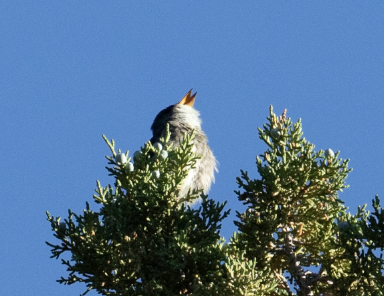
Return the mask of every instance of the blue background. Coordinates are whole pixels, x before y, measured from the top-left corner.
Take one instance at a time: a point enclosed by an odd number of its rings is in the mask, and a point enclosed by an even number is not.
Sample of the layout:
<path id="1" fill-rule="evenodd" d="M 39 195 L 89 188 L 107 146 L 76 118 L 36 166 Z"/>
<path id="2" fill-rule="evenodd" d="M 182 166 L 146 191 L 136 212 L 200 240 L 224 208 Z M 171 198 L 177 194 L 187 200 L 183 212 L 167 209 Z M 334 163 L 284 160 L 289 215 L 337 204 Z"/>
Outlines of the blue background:
<path id="1" fill-rule="evenodd" d="M 54 281 L 67 272 L 60 262 L 49 258 L 50 252 L 44 241 L 55 241 L 45 215 L 46 209 L 55 216 L 67 216 L 67 208 L 81 214 L 87 200 L 95 210 L 92 198 L 97 179 L 105 186 L 113 181 L 104 168 L 107 162 L 104 156 L 111 154 L 100 135 L 115 139 L 118 149 L 134 151 L 151 138 L 150 127 L 155 116 L 162 109 L 179 101 L 191 87 L 198 93 L 194 107 L 201 112 L 204 130 L 220 166 L 209 196 L 218 201 L 228 200 L 233 215 L 224 222 L 222 234 L 227 240 L 236 229 L 233 222 L 235 211 L 243 209 L 233 192 L 237 187 L 235 179 L 241 169 L 248 170 L 252 178 L 256 178 L 255 156 L 264 152 L 267 147 L 258 139 L 257 128 L 265 124 L 271 104 L 279 115 L 286 108 L 294 121 L 302 117 L 304 136 L 319 149 L 341 150 L 340 158 L 351 158 L 350 165 L 354 170 L 346 181 L 352 186 L 340 195 L 354 214 L 358 205 L 370 204 L 374 194 L 384 194 L 383 170 L 384 52 L 384 5 L 382 1 L 203 1 L 36 1 L 3 0 L 0 4 L 0 103 L 1 169 L 0 262 L 0 295 L 78 295 L 86 290 L 84 285 L 63 286 Z"/>

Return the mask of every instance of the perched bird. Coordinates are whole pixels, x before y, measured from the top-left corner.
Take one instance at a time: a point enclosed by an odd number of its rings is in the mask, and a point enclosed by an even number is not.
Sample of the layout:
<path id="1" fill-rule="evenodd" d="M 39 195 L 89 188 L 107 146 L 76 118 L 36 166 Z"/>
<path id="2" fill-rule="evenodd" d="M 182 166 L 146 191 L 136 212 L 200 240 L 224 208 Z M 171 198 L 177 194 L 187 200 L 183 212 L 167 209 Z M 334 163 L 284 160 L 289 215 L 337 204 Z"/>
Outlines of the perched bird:
<path id="1" fill-rule="evenodd" d="M 156 117 L 151 127 L 153 134 L 153 136 L 150 141 L 153 144 L 159 141 L 160 137 L 164 136 L 166 129 L 166 125 L 169 124 L 169 128 L 171 135 L 170 140 L 175 145 L 179 145 L 183 138 L 185 132 L 190 133 L 195 129 L 195 136 L 193 140 L 194 145 L 193 150 L 195 154 L 201 156 L 197 161 L 195 168 L 191 170 L 181 186 L 179 193 L 179 198 L 186 196 L 189 189 L 202 189 L 205 195 L 209 190 L 212 182 L 214 182 L 214 171 L 217 171 L 217 162 L 209 146 L 207 137 L 201 128 L 201 120 L 199 117 L 199 112 L 193 108 L 196 94 L 191 95 L 192 88 L 183 98 L 179 103 L 170 106 L 162 110 Z"/>

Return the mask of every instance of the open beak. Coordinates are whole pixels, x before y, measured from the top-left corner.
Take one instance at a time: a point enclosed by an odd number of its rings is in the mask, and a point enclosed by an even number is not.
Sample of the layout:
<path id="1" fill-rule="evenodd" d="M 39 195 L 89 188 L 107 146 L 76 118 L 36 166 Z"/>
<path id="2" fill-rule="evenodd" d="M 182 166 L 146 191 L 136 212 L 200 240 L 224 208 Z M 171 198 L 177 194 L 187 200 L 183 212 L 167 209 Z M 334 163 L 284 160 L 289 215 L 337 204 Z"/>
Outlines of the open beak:
<path id="1" fill-rule="evenodd" d="M 183 98 L 178 104 L 185 105 L 189 105 L 187 106 L 193 107 L 193 106 L 197 92 L 195 92 L 191 97 L 192 88 Z"/>

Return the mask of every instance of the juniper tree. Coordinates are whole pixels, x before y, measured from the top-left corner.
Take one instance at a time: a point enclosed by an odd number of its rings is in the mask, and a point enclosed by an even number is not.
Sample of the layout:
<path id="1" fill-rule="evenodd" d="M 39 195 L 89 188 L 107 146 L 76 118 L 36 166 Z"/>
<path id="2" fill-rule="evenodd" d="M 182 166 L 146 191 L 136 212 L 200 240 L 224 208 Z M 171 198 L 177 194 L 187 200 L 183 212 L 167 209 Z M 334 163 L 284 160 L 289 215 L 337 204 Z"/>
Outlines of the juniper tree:
<path id="1" fill-rule="evenodd" d="M 236 191 L 239 200 L 248 206 L 244 213 L 237 212 L 238 220 L 234 222 L 239 229 L 227 243 L 220 236 L 221 223 L 229 214 L 229 210 L 224 211 L 225 203 L 216 203 L 198 190 L 191 191 L 184 199 L 178 199 L 179 187 L 199 156 L 193 154 L 193 134 L 186 134 L 180 146 L 173 146 L 169 141 L 170 133 L 153 145 L 149 142 L 131 158 L 128 152 L 115 151 L 115 143 L 104 138 L 113 155 L 107 157 L 110 165 L 107 169 L 116 182 L 103 188 L 98 181 L 94 201 L 100 205 L 100 210 L 93 212 L 88 202 L 82 215 L 71 212 L 64 221 L 47 213 L 54 235 L 62 243 L 58 244 L 46 243 L 51 247 L 52 257 L 57 258 L 67 253 L 71 255 L 70 260 L 61 259 L 69 273 L 57 281 L 68 285 L 78 282 L 85 283 L 89 291 L 93 289 L 103 295 L 339 295 L 383 295 L 383 261 L 381 255 L 384 245 L 383 231 L 384 217 L 378 197 L 373 200 L 374 213 L 370 214 L 363 206 L 352 216 L 337 193 L 347 187 L 345 180 L 350 170 L 347 166 L 349 160 L 342 160 L 330 150 L 316 152 L 313 145 L 302 137 L 301 120 L 294 124 L 285 115 L 277 117 L 271 109 L 267 124 L 258 133 L 269 149 L 255 159 L 260 178 L 252 180 L 244 170 L 237 180 L 240 190 Z M 190 203 L 201 196 L 202 203 L 192 208 Z"/>
<path id="2" fill-rule="evenodd" d="M 246 258 L 256 260 L 258 269 L 269 267 L 279 282 L 277 295 L 302 295 L 384 295 L 384 285 L 382 253 L 378 257 L 374 250 L 382 252 L 384 246 L 383 232 L 384 228 L 384 217 L 377 195 L 373 202 L 374 213 L 370 215 L 364 208 L 359 208 L 357 215 L 351 215 L 337 194 L 347 187 L 345 180 L 351 169 L 347 168 L 348 160 L 339 159 L 339 151 L 335 155 L 331 149 L 315 151 L 315 146 L 302 137 L 301 120 L 294 124 L 286 116 L 286 111 L 279 117 L 274 114 L 271 106 L 267 124 L 259 132 L 260 139 L 267 145 L 268 149 L 256 159 L 257 168 L 260 178 L 251 180 L 247 172 L 241 171 L 241 178 L 236 178 L 241 190 L 237 191 L 238 199 L 248 206 L 244 213 L 237 212 L 238 221 L 234 222 L 240 231 L 231 239 L 238 249 L 245 250 Z"/>
<path id="3" fill-rule="evenodd" d="M 47 214 L 56 238 L 62 241 L 61 246 L 48 243 L 52 248 L 53 257 L 57 258 L 66 251 L 71 253 L 71 260 L 62 260 L 69 273 L 67 277 L 63 277 L 58 281 L 69 285 L 78 282 L 85 282 L 89 290 L 95 289 L 102 295 L 171 295 L 188 294 L 209 288 L 210 284 L 215 283 L 225 272 L 223 264 L 225 258 L 222 248 L 223 242 L 219 235 L 220 223 L 230 212 L 223 210 L 225 204 L 216 203 L 203 195 L 201 205 L 198 209 L 193 209 L 185 203 L 198 198 L 201 192 L 195 190 L 182 199 L 178 199 L 178 188 L 198 158 L 192 152 L 192 143 L 193 135 L 186 135 L 182 145 L 174 147 L 168 143 L 170 135 L 169 131 L 166 137 L 154 145 L 149 142 L 139 151 L 135 153 L 134 165 L 128 153 L 115 152 L 114 141 L 110 142 L 105 138 L 113 155 L 107 158 L 111 167 L 106 167 L 116 181 L 113 187 L 109 185 L 103 188 L 98 181 L 94 201 L 102 206 L 99 212 L 92 211 L 88 203 L 82 216 L 69 211 L 69 216 L 64 222 Z"/>

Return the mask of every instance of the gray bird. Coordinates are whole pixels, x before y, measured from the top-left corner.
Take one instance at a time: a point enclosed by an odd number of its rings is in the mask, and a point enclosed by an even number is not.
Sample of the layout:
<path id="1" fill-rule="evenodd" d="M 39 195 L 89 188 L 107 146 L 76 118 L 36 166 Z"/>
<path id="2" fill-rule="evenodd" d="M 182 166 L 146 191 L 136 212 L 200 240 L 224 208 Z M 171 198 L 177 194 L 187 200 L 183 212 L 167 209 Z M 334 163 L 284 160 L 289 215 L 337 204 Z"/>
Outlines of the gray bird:
<path id="1" fill-rule="evenodd" d="M 204 194 L 207 194 L 214 179 L 214 171 L 217 171 L 217 162 L 208 144 L 208 140 L 206 135 L 201 128 L 201 121 L 199 112 L 193 108 L 194 100 L 195 102 L 196 93 L 191 96 L 192 88 L 183 98 L 179 103 L 170 106 L 162 110 L 156 117 L 151 127 L 153 134 L 153 136 L 150 141 L 153 144 L 159 141 L 160 137 L 164 136 L 167 123 L 169 124 L 169 128 L 171 135 L 170 140 L 175 145 L 179 145 L 183 138 L 185 132 L 190 133 L 195 129 L 195 137 L 193 140 L 194 146 L 193 150 L 195 154 L 202 157 L 196 161 L 195 169 L 191 169 L 180 188 L 179 195 L 180 198 L 186 196 L 189 189 L 203 189 Z"/>

